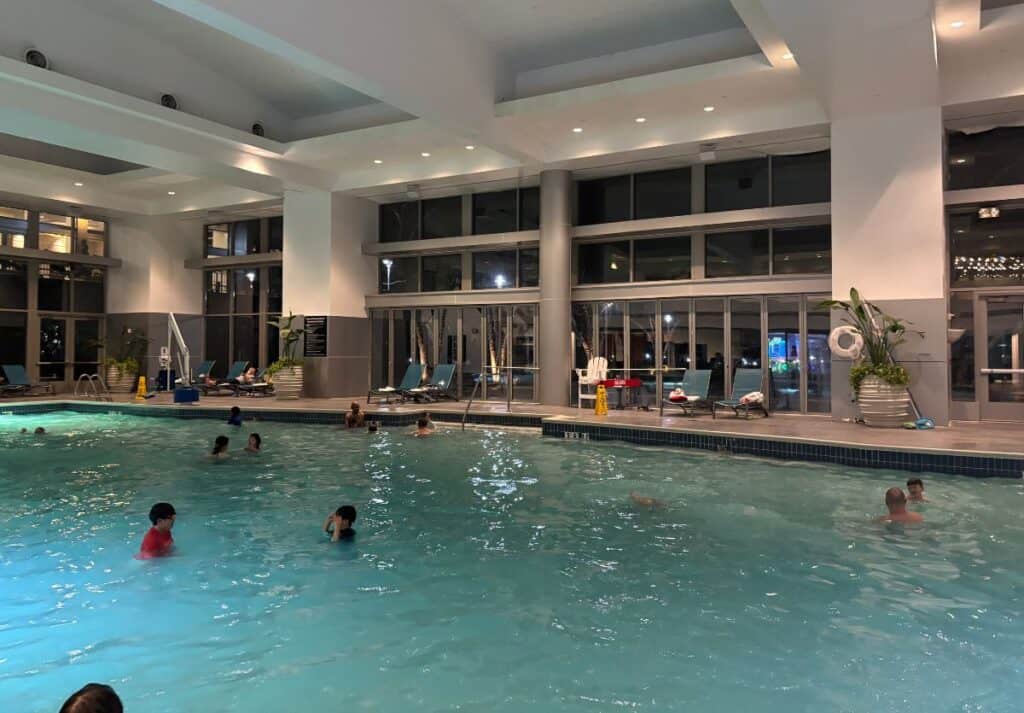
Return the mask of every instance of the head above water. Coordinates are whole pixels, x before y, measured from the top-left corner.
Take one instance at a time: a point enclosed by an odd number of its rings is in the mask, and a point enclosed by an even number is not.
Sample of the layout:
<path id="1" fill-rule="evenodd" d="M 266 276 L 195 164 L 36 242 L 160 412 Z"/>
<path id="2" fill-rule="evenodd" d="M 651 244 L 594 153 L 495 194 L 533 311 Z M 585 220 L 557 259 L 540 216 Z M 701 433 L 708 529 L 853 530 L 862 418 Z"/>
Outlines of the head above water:
<path id="1" fill-rule="evenodd" d="M 347 521 L 350 527 L 352 523 L 354 523 L 357 517 L 357 512 L 354 506 L 348 505 L 343 505 L 336 510 L 336 515 Z"/>
<path id="2" fill-rule="evenodd" d="M 241 413 L 239 406 L 233 406 L 230 410 L 230 414 L 233 418 Z"/>
<path id="3" fill-rule="evenodd" d="M 360 405 L 356 402 L 352 402 L 350 405 L 350 410 L 355 414 L 359 413 L 360 409 Z"/>
<path id="4" fill-rule="evenodd" d="M 248 440 L 248 445 L 257 449 L 261 448 L 261 436 L 257 433 L 250 433 Z"/>
<path id="5" fill-rule="evenodd" d="M 911 478 L 906 481 L 906 486 L 911 498 L 919 498 L 923 495 L 924 489 L 923 479 L 914 477 L 916 478 Z"/>
<path id="6" fill-rule="evenodd" d="M 429 424 L 429 419 L 424 417 L 417 420 L 417 427 L 421 429 L 428 428 Z"/>
<path id="7" fill-rule="evenodd" d="M 229 443 L 228 437 L 221 435 L 216 438 L 214 447 L 212 453 L 214 455 L 225 452 L 227 450 Z"/>
<path id="8" fill-rule="evenodd" d="M 885 498 L 886 505 L 890 512 L 897 512 L 905 509 L 907 501 L 906 495 L 902 489 L 898 487 L 892 487 L 886 491 Z"/>
<path id="9" fill-rule="evenodd" d="M 172 520 L 176 515 L 175 508 L 170 503 L 164 502 L 160 502 L 153 505 L 149 513 L 149 518 L 154 527 L 162 520 Z"/>
<path id="10" fill-rule="evenodd" d="M 37 435 L 45 435 L 46 431 L 44 427 L 40 426 L 33 431 Z"/>
<path id="11" fill-rule="evenodd" d="M 103 684 L 89 683 L 66 700 L 58 713 L 123 713 L 123 706 L 119 697 L 112 687 Z"/>

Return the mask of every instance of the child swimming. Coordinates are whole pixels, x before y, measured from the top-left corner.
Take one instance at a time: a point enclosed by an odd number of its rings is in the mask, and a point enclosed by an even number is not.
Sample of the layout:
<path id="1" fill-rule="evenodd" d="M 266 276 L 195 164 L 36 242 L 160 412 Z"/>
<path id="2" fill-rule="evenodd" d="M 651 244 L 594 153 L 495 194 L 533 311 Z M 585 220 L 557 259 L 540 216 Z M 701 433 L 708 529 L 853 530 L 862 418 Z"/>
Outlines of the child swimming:
<path id="1" fill-rule="evenodd" d="M 228 457 L 228 452 L 227 451 L 229 443 L 228 437 L 221 435 L 216 438 L 214 446 L 209 456 L 210 459 L 215 460 L 220 460 Z"/>

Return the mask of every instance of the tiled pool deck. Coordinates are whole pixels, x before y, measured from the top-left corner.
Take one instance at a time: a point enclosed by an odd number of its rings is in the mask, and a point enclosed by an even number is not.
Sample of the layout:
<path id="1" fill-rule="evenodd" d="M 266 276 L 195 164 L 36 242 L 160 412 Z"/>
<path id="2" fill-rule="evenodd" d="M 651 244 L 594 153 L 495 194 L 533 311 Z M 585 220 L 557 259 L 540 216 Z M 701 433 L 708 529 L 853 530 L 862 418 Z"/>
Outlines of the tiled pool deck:
<path id="1" fill-rule="evenodd" d="M 659 417 L 656 411 L 614 410 L 602 418 L 587 410 L 522 404 L 507 410 L 504 402 L 475 403 L 468 419 L 470 423 L 540 429 L 547 436 L 593 440 L 617 440 L 644 445 L 681 447 L 785 459 L 837 463 L 856 467 L 900 469 L 917 472 L 938 472 L 973 476 L 1021 478 L 1024 473 L 1024 424 L 958 422 L 949 427 L 926 431 L 879 429 L 812 416 L 774 415 L 770 418 L 754 417 L 748 420 L 724 416 L 714 421 L 709 415 Z M 248 419 L 273 421 L 341 424 L 351 401 L 358 401 L 369 416 L 387 426 L 410 426 L 426 410 L 436 422 L 461 423 L 465 406 L 464 402 L 431 404 L 365 404 L 365 397 L 351 398 L 282 400 L 274 398 L 209 397 L 195 405 L 173 405 L 167 395 L 162 395 L 140 404 L 126 397 L 114 402 L 76 401 L 58 396 L 22 400 L 0 399 L 0 414 L 43 412 L 61 409 L 103 412 L 114 410 L 142 415 L 223 419 L 231 406 L 239 404 Z"/>

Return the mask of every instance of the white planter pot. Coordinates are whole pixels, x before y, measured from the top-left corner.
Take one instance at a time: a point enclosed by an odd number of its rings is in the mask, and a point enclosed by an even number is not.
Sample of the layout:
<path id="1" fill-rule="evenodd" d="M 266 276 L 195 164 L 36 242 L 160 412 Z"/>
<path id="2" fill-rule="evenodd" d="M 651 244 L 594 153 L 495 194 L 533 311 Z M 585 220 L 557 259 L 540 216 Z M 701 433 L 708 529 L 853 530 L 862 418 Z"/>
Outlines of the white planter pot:
<path id="1" fill-rule="evenodd" d="M 137 378 L 134 374 L 127 371 L 120 371 L 112 367 L 107 367 L 104 379 L 108 390 L 112 393 L 130 393 L 135 390 L 137 383 Z"/>
<path id="2" fill-rule="evenodd" d="M 297 366 L 283 369 L 275 373 L 273 377 L 274 393 L 279 399 L 297 399 L 301 395 L 303 388 L 303 367 Z"/>
<path id="3" fill-rule="evenodd" d="M 858 390 L 857 399 L 862 418 L 868 426 L 888 428 L 899 428 L 910 419 L 911 408 L 909 390 L 904 386 L 894 386 L 875 376 L 871 375 L 864 378 Z"/>

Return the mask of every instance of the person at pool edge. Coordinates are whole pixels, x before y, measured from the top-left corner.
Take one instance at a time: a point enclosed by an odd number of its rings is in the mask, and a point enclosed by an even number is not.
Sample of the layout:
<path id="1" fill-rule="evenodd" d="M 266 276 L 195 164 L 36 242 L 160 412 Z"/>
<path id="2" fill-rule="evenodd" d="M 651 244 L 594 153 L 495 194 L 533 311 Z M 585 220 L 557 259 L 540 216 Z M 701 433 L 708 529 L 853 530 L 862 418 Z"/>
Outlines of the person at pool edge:
<path id="1" fill-rule="evenodd" d="M 149 517 L 152 526 L 145 536 L 140 547 L 139 559 L 147 559 L 169 555 L 174 543 L 171 533 L 176 516 L 176 511 L 170 503 L 161 502 L 153 505 L 149 513 Z"/>
<path id="2" fill-rule="evenodd" d="M 365 415 L 361 412 L 359 404 L 353 401 L 350 406 L 350 410 L 345 417 L 345 422 L 346 428 L 362 428 L 365 424 Z"/>
<path id="3" fill-rule="evenodd" d="M 62 706 L 59 713 L 123 713 L 123 703 L 113 688 L 104 684 L 90 683 L 71 695 Z"/>
<path id="4" fill-rule="evenodd" d="M 334 513 L 329 514 L 325 520 L 323 527 L 325 533 L 331 535 L 331 541 L 334 542 L 353 539 L 356 533 L 351 526 L 355 521 L 357 516 L 356 508 L 351 505 L 343 505 L 337 509 Z"/>
<path id="5" fill-rule="evenodd" d="M 919 513 L 911 512 L 906 509 L 907 499 L 906 495 L 901 488 L 893 487 L 886 491 L 885 498 L 885 502 L 889 511 L 888 515 L 883 516 L 879 518 L 879 522 L 891 522 L 910 523 L 923 522 L 923 517 Z"/>
<path id="6" fill-rule="evenodd" d="M 239 407 L 233 406 L 230 411 L 230 415 L 226 425 L 237 426 L 241 426 L 243 422 L 241 411 Z"/>
<path id="7" fill-rule="evenodd" d="M 244 450 L 250 453 L 261 453 L 261 436 L 257 433 L 250 433 L 247 444 Z"/>
<path id="8" fill-rule="evenodd" d="M 915 477 L 907 480 L 906 483 L 908 495 L 908 501 L 913 502 L 929 502 L 925 495 L 923 480 Z"/>

